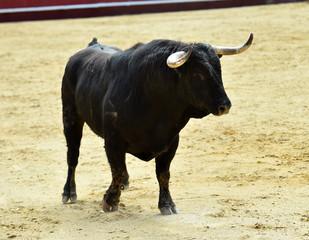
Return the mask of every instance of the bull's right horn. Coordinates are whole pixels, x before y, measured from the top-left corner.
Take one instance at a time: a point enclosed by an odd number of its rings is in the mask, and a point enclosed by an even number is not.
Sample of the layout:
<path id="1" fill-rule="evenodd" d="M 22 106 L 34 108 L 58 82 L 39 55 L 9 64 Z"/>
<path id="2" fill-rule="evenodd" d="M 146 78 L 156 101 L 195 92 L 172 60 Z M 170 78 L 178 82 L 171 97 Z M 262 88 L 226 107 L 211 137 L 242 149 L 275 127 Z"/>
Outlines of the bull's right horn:
<path id="1" fill-rule="evenodd" d="M 187 52 L 182 51 L 176 52 L 170 55 L 167 59 L 167 65 L 171 68 L 177 68 L 184 64 L 189 58 L 192 52 L 192 49 L 191 49 Z"/>
<path id="2" fill-rule="evenodd" d="M 251 46 L 253 39 L 253 34 L 251 33 L 247 42 L 240 46 L 236 47 L 230 47 L 216 46 L 212 46 L 214 50 L 215 50 L 218 55 L 230 55 L 239 54 L 245 51 Z"/>

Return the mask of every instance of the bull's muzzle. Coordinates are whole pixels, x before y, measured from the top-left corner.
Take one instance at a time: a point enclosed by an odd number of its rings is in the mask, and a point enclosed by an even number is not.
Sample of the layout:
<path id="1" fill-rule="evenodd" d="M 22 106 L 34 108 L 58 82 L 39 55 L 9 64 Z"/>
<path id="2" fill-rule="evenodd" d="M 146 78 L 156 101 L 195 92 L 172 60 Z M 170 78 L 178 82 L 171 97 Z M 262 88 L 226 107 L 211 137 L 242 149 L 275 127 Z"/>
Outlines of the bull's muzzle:
<path id="1" fill-rule="evenodd" d="M 232 106 L 230 101 L 229 101 L 225 104 L 219 105 L 217 110 L 218 112 L 217 116 L 222 116 L 220 115 L 228 114 L 231 107 Z"/>

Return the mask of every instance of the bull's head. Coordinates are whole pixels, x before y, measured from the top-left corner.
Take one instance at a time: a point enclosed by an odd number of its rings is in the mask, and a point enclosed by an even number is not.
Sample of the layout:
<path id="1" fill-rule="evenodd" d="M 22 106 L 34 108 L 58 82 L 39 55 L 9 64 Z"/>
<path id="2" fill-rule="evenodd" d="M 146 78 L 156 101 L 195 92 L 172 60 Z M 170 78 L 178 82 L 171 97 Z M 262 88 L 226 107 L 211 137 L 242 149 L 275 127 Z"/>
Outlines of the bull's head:
<path id="1" fill-rule="evenodd" d="M 187 60 L 192 58 L 192 62 L 188 66 L 189 71 L 183 72 L 182 68 L 177 71 L 184 73 L 180 74 L 185 78 L 194 80 L 192 81 L 187 81 L 189 85 L 189 92 L 191 92 L 190 100 L 193 106 L 206 114 L 222 115 L 228 113 L 231 106 L 231 103 L 225 92 L 221 77 L 221 68 L 219 58 L 223 55 L 232 55 L 241 53 L 247 50 L 253 42 L 253 34 L 251 33 L 247 42 L 240 46 L 236 47 L 230 47 L 214 46 L 206 44 L 197 44 L 185 51 L 179 51 L 172 54 L 167 58 L 167 65 L 171 68 L 176 69 L 183 65 Z"/>

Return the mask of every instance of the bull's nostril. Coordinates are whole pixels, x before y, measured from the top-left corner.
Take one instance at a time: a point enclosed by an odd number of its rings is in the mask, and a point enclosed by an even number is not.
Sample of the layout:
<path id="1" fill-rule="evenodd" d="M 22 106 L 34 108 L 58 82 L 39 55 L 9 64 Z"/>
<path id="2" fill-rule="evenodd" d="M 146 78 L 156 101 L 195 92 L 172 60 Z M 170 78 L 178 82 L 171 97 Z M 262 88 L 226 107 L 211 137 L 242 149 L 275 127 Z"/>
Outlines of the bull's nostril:
<path id="1" fill-rule="evenodd" d="M 225 114 L 227 114 L 229 111 L 229 107 L 225 105 L 222 105 L 218 107 L 218 114 L 219 116 Z"/>
<path id="2" fill-rule="evenodd" d="M 224 106 L 220 106 L 219 108 L 219 112 L 222 113 L 224 112 L 226 108 Z"/>

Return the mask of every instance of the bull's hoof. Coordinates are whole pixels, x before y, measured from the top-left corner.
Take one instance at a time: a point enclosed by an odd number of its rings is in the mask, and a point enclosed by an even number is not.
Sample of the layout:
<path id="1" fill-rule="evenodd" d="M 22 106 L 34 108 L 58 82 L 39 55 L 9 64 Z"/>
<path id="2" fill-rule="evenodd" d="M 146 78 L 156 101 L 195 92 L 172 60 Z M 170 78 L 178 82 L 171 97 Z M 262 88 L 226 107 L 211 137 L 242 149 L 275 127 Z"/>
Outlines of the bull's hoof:
<path id="1" fill-rule="evenodd" d="M 111 205 L 107 203 L 105 199 L 102 200 L 103 211 L 106 212 L 113 212 L 118 211 L 118 204 L 116 205 Z"/>
<path id="2" fill-rule="evenodd" d="M 160 208 L 160 211 L 162 215 L 167 215 L 178 214 L 181 212 L 175 207 L 177 206 L 168 206 Z"/>
<path id="3" fill-rule="evenodd" d="M 76 194 L 68 195 L 62 194 L 62 203 L 68 203 L 69 199 L 72 204 L 77 202 L 77 196 Z"/>

